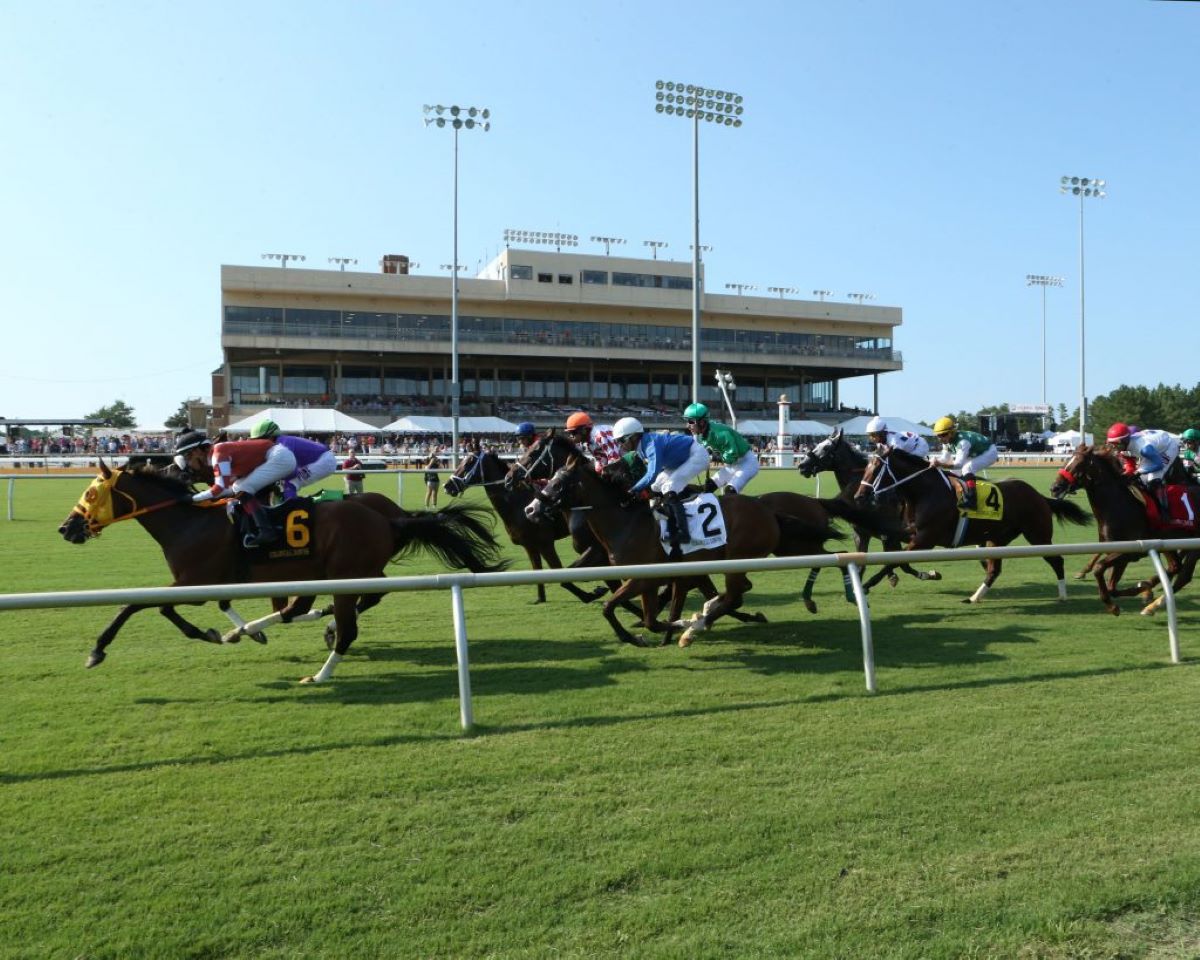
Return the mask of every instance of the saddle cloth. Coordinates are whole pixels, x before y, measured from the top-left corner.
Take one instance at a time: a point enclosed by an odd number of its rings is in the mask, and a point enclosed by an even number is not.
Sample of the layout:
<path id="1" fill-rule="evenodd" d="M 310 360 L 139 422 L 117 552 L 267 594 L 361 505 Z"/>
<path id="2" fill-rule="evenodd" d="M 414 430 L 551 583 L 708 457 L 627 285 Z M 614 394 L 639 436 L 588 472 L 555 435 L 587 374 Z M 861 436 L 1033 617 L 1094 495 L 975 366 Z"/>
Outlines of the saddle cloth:
<path id="1" fill-rule="evenodd" d="M 1189 495 L 1187 486 L 1183 484 L 1168 484 L 1166 487 L 1170 517 L 1162 518 L 1159 502 L 1156 497 L 1147 495 L 1142 488 L 1135 486 L 1130 488 L 1136 498 L 1141 501 L 1146 512 L 1148 521 L 1153 528 L 1167 530 L 1193 530 L 1196 526 L 1196 517 Z"/>
<path id="2" fill-rule="evenodd" d="M 969 519 L 995 521 L 1002 520 L 1004 511 L 1004 503 L 1002 491 L 996 484 L 977 478 L 976 483 L 977 500 L 975 509 L 967 510 L 959 507 L 960 515 Z M 960 477 L 944 473 L 950 483 L 957 499 L 961 501 L 964 490 L 964 485 Z"/>
<path id="3" fill-rule="evenodd" d="M 319 499 L 307 497 L 296 497 L 281 504 L 260 508 L 268 510 L 271 520 L 280 532 L 280 538 L 273 543 L 257 547 L 241 547 L 244 552 L 260 560 L 265 559 L 305 558 L 311 555 L 313 512 L 313 506 Z M 234 516 L 238 527 L 237 541 L 241 544 L 245 536 L 256 531 L 256 527 L 248 515 L 238 508 Z"/>
<path id="4" fill-rule="evenodd" d="M 723 513 L 717 497 L 710 493 L 701 493 L 683 503 L 688 520 L 689 531 L 692 538 L 690 543 L 680 545 L 681 552 L 687 554 L 703 550 L 715 549 L 725 545 L 727 537 Z M 659 522 L 661 542 L 665 553 L 670 553 L 670 541 L 666 517 L 656 511 L 655 515 Z"/>

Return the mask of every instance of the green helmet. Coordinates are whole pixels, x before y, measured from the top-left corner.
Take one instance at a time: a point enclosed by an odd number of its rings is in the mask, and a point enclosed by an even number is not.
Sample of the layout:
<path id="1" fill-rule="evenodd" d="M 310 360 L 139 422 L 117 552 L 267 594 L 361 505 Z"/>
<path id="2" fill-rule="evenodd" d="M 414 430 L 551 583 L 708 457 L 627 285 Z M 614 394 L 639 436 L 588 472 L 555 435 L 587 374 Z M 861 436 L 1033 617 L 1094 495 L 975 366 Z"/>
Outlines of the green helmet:
<path id="1" fill-rule="evenodd" d="M 251 431 L 251 438 L 272 438 L 278 436 L 280 432 L 280 427 L 275 421 L 268 419 L 264 419 L 256 424 Z"/>
<path id="2" fill-rule="evenodd" d="M 683 415 L 686 420 L 693 420 L 704 419 L 709 416 L 709 411 L 706 405 L 702 403 L 696 402 L 691 404 L 684 410 Z"/>
<path id="3" fill-rule="evenodd" d="M 1187 428 L 1181 435 L 1182 439 L 1186 441 L 1200 441 L 1200 431 L 1195 428 Z"/>

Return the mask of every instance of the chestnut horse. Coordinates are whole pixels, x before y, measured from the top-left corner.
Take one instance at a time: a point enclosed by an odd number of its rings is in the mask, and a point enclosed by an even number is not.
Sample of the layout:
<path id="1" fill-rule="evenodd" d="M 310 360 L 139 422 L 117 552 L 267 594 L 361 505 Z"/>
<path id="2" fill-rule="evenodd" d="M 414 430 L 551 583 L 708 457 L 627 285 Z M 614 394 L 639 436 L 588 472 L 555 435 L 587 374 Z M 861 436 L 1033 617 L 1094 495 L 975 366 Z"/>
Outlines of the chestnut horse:
<path id="1" fill-rule="evenodd" d="M 904 549 L 926 549 L 938 546 L 988 545 L 1005 546 L 1021 535 L 1032 545 L 1049 545 L 1052 541 L 1054 520 L 1081 525 L 1090 523 L 1087 514 L 1073 503 L 1046 498 L 1024 481 L 1013 479 L 995 483 L 1003 495 L 1003 517 L 999 520 L 970 519 L 960 522 L 957 494 L 940 468 L 925 459 L 895 448 L 887 448 L 872 455 L 855 499 L 867 499 L 890 492 L 901 498 L 911 519 L 911 533 Z M 962 602 L 980 602 L 1001 574 L 1002 560 L 983 561 L 986 572 L 984 581 L 972 596 Z M 1066 600 L 1063 557 L 1045 555 L 1044 559 L 1056 575 L 1059 601 Z"/>
<path id="2" fill-rule="evenodd" d="M 455 505 L 435 513 L 405 514 L 390 519 L 356 499 L 313 503 L 306 508 L 311 523 L 288 531 L 289 557 L 272 559 L 268 550 L 243 551 L 236 528 L 220 507 L 193 505 L 190 486 L 149 467 L 111 469 L 101 460 L 100 472 L 58 530 L 67 541 L 80 544 L 99 535 L 109 523 L 135 518 L 160 545 L 174 578 L 173 586 L 300 580 L 381 578 L 389 561 L 418 549 L 430 551 L 449 567 L 480 572 L 504 568 L 497 560 L 500 547 L 482 518 L 483 508 Z M 378 603 L 384 595 L 368 593 L 333 597 L 332 651 L 319 672 L 301 682 L 326 682 L 358 635 L 357 615 Z M 86 664 L 92 668 L 102 662 L 114 631 L 105 631 Z M 292 604 L 304 613 L 312 605 L 313 597 L 299 598 Z"/>
<path id="3" fill-rule="evenodd" d="M 1164 528 L 1152 526 L 1144 505 L 1138 498 L 1117 454 L 1109 448 L 1080 445 L 1051 485 L 1051 494 L 1059 499 L 1080 489 L 1084 490 L 1097 523 L 1101 542 L 1197 536 L 1195 528 Z M 1141 595 L 1152 601 L 1143 608 L 1143 614 L 1153 614 L 1163 598 L 1152 600 L 1152 588 L 1158 581 L 1156 577 L 1122 589 L 1118 585 L 1126 567 L 1140 555 L 1125 553 L 1100 554 L 1088 567 L 1096 580 L 1102 604 L 1112 615 L 1119 615 L 1120 609 L 1114 597 Z M 1172 554 L 1167 554 L 1168 572 L 1173 578 L 1173 589 L 1178 591 L 1190 582 L 1200 553 L 1189 551 L 1181 559 Z M 1189 491 L 1192 501 L 1200 505 L 1200 488 L 1192 486 Z"/>

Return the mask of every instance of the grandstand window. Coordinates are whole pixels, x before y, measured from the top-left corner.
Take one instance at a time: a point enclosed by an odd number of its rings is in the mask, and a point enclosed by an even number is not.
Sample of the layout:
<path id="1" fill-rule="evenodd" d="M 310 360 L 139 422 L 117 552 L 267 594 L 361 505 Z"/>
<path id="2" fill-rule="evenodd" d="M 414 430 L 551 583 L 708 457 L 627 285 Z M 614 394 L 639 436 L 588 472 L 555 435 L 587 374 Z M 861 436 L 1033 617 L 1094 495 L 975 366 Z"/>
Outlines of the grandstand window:
<path id="1" fill-rule="evenodd" d="M 553 283 L 553 274 L 542 272 L 537 273 L 537 281 L 540 283 Z"/>
<path id="2" fill-rule="evenodd" d="M 283 394 L 288 395 L 323 395 L 328 393 L 327 369 L 319 367 L 285 366 L 283 373 Z"/>
<path id="3" fill-rule="evenodd" d="M 427 371 L 418 369 L 402 368 L 388 368 L 385 372 L 383 384 L 383 391 L 385 395 L 398 397 L 409 396 L 430 396 L 430 389 Z"/>
<path id="4" fill-rule="evenodd" d="M 525 265 L 511 264 L 509 270 L 510 278 L 514 280 L 529 280 L 533 279 L 533 271 L 532 266 Z"/>
<path id="5" fill-rule="evenodd" d="M 226 306 L 224 313 L 225 324 L 230 328 L 230 332 L 278 335 L 282 333 L 282 328 L 284 312 L 282 308 Z"/>
<path id="6" fill-rule="evenodd" d="M 367 367 L 343 367 L 342 375 L 337 381 L 337 389 L 339 394 L 349 396 L 377 396 L 380 391 L 380 382 L 377 370 Z"/>
<path id="7" fill-rule="evenodd" d="M 591 270 L 583 270 L 581 273 L 581 282 L 584 284 L 590 284 L 607 285 L 609 281 L 609 276 L 607 271 Z"/>
<path id="8" fill-rule="evenodd" d="M 693 285 L 691 277 L 685 277 L 667 276 L 662 278 L 663 282 L 662 286 L 668 289 L 680 289 L 691 290 Z"/>
<path id="9" fill-rule="evenodd" d="M 573 275 L 569 274 L 558 274 L 558 284 L 573 284 Z"/>

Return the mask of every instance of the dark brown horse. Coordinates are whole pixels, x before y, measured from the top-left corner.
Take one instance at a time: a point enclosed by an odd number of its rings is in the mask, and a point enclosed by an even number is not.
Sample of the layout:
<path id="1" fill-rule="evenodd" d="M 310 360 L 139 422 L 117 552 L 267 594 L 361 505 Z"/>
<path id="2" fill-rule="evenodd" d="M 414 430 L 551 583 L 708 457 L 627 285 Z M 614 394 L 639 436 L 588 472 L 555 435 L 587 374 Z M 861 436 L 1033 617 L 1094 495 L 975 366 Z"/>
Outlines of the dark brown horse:
<path id="1" fill-rule="evenodd" d="M 482 487 L 513 543 L 524 549 L 534 570 L 541 570 L 544 563 L 552 569 L 560 569 L 562 565 L 555 546 L 556 541 L 567 537 L 569 533 L 566 521 L 559 514 L 551 520 L 530 520 L 524 511 L 534 497 L 535 489 L 531 484 L 506 484 L 509 468 L 495 452 L 476 449 L 464 458 L 457 469 L 444 485 L 445 492 L 456 498 L 472 486 Z M 602 549 L 592 538 L 573 566 L 602 566 L 608 561 Z M 571 583 L 563 582 L 561 586 L 582 602 L 588 603 L 604 595 L 608 588 L 600 587 L 592 591 L 585 591 Z M 546 603 L 545 585 L 538 582 L 535 603 Z M 552 472 L 547 464 L 540 478 L 548 478 Z"/>
<path id="2" fill-rule="evenodd" d="M 585 510 L 586 521 L 614 564 L 657 564 L 667 561 L 659 536 L 659 523 L 647 504 L 640 500 L 630 501 L 628 492 L 632 481 L 627 465 L 619 460 L 609 464 L 599 475 L 582 456 L 572 455 L 538 494 L 538 503 Z M 759 498 L 734 495 L 721 498 L 720 507 L 728 539 L 724 547 L 698 550 L 687 555 L 686 561 L 767 557 L 779 550 L 782 542 L 797 550 L 801 542 L 813 543 L 818 551 L 823 541 L 837 535 L 827 516 L 819 529 L 794 518 L 775 515 Z M 625 597 L 642 599 L 644 625 L 650 630 L 664 633 L 664 643 L 669 642 L 675 628 L 684 627 L 678 645 L 686 647 L 718 618 L 739 608 L 752 585 L 748 575 L 739 572 L 724 574 L 724 590 L 705 603 L 701 613 L 684 625 L 678 621 L 686 591 L 694 577 L 673 583 L 672 608 L 668 623 L 658 622 L 659 586 L 668 578 L 636 578 L 625 581 L 604 606 L 604 613 L 619 640 L 640 646 L 645 644 L 622 626 L 615 616 L 615 607 Z"/>
<path id="3" fill-rule="evenodd" d="M 868 465 L 868 456 L 852 447 L 844 438 L 842 430 L 838 429 L 831 435 L 814 446 L 808 453 L 800 455 L 796 465 L 802 475 L 811 479 L 822 472 L 832 471 L 840 490 L 839 497 L 848 502 L 853 501 Z M 904 521 L 899 500 L 884 497 L 876 505 L 876 510 L 894 523 L 893 532 L 882 535 L 881 540 L 885 550 L 894 551 L 902 548 L 903 541 L 898 532 Z M 897 585 L 896 568 L 921 581 L 936 581 L 941 579 L 941 574 L 933 570 L 924 573 L 906 563 L 883 567 L 864 582 L 863 587 L 868 591 L 886 577 L 893 587 Z M 868 550 L 870 540 L 880 534 L 862 525 L 856 524 L 852 527 L 856 551 L 863 552 Z M 806 592 L 811 591 L 811 585 L 820 571 L 818 567 L 810 571 Z M 847 599 L 853 603 L 853 597 L 848 592 Z"/>
<path id="4" fill-rule="evenodd" d="M 1100 541 L 1117 541 L 1197 536 L 1195 528 L 1166 528 L 1152 525 L 1143 501 L 1123 469 L 1119 456 L 1111 448 L 1080 445 L 1064 467 L 1051 487 L 1051 495 L 1060 498 L 1083 489 L 1096 519 Z M 1149 601 L 1142 613 L 1153 614 L 1162 600 L 1150 600 L 1157 577 L 1122 589 L 1119 584 L 1126 567 L 1140 555 L 1127 553 L 1100 554 L 1089 566 L 1098 586 L 1101 601 L 1110 614 L 1119 615 L 1120 609 L 1115 597 L 1142 595 Z M 1173 589 L 1177 591 L 1190 583 L 1199 553 L 1190 550 L 1181 556 L 1167 553 L 1168 574 L 1172 576 Z M 1190 486 L 1189 494 L 1193 503 L 1200 504 L 1200 488 Z"/>
<path id="5" fill-rule="evenodd" d="M 1090 523 L 1086 513 L 1074 504 L 1044 497 L 1025 481 L 1005 480 L 996 484 L 1003 496 L 1003 514 L 1000 520 L 961 519 L 957 504 L 958 496 L 941 469 L 924 459 L 895 448 L 886 448 L 872 456 L 857 495 L 862 500 L 892 492 L 906 503 L 906 516 L 911 517 L 911 531 L 905 549 L 927 549 L 938 546 L 990 545 L 1005 546 L 1021 535 L 1032 545 L 1049 545 L 1052 541 L 1054 520 L 1082 525 Z M 1001 573 L 1002 560 L 994 559 L 983 562 L 986 572 L 984 582 L 966 602 L 980 602 Z M 1056 574 L 1059 601 L 1067 599 L 1063 558 L 1059 556 L 1045 556 L 1044 560 Z"/>
<path id="6" fill-rule="evenodd" d="M 435 513 L 404 514 L 389 519 L 356 498 L 305 505 L 306 518 L 291 514 L 286 531 L 286 558 L 272 558 L 269 551 L 243 551 L 235 528 L 221 508 L 193 506 L 189 486 L 149 468 L 111 469 L 101 461 L 99 474 L 59 529 L 64 539 L 79 545 L 99 535 L 105 526 L 121 520 L 136 519 L 160 545 L 174 578 L 172 586 L 182 586 L 273 581 L 371 578 L 384 576 L 387 562 L 418 549 L 430 551 L 449 567 L 479 572 L 498 569 L 499 546 L 481 516 L 482 508 L 457 505 Z M 319 682 L 328 680 L 358 634 L 357 616 L 382 600 L 382 593 L 334 596 L 333 650 L 319 672 L 301 682 Z M 115 629 L 104 633 L 86 663 L 91 668 L 102 662 Z M 295 600 L 298 611 L 306 612 L 314 598 Z M 198 639 L 213 639 L 202 633 Z"/>

